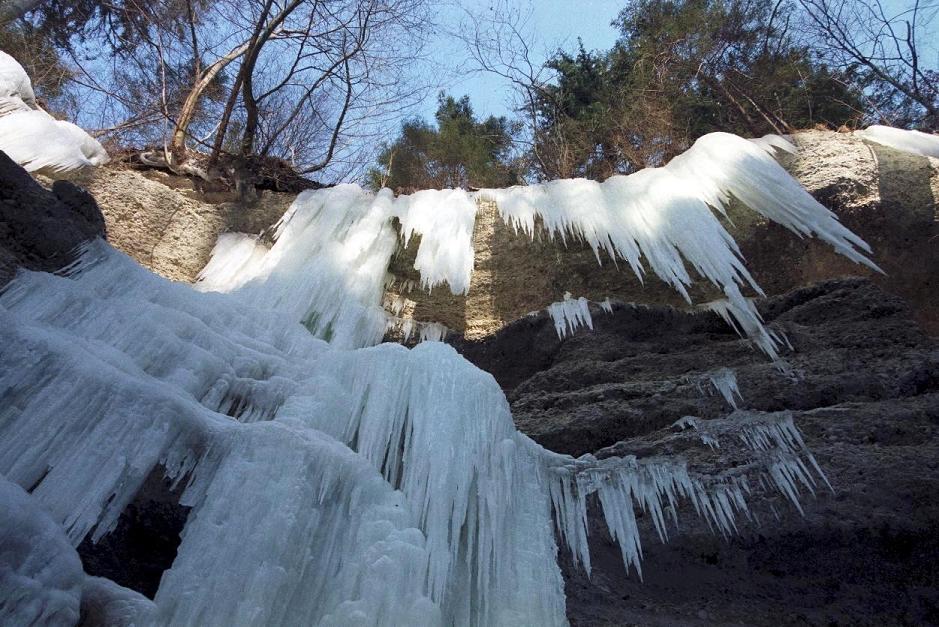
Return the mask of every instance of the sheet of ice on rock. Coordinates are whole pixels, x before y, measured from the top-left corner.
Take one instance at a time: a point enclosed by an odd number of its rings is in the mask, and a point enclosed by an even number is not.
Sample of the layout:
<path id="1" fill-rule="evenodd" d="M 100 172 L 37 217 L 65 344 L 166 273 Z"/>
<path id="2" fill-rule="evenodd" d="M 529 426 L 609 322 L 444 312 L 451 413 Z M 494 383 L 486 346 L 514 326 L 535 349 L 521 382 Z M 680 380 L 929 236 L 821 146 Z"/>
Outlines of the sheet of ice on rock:
<path id="1" fill-rule="evenodd" d="M 231 233 L 220 238 L 196 286 L 202 291 L 230 292 L 249 303 L 261 303 L 301 321 L 317 336 L 345 349 L 378 344 L 393 321 L 381 307 L 388 265 L 400 242 L 392 220 L 397 220 L 403 246 L 416 237 L 420 239 L 414 264 L 428 290 L 446 283 L 454 294 L 468 292 L 473 263 L 472 235 L 476 210 L 475 200 L 463 190 L 427 190 L 395 198 L 387 188 L 375 194 L 354 185 L 340 185 L 331 188 L 301 193 L 282 219 L 274 235 L 276 241 L 269 251 L 253 237 Z M 439 331 L 426 336 L 434 340 Z"/>
<path id="2" fill-rule="evenodd" d="M 900 129 L 881 125 L 873 125 L 861 130 L 854 131 L 855 135 L 865 140 L 893 148 L 916 155 L 930 157 L 939 159 L 939 135 L 913 130 Z"/>
<path id="3" fill-rule="evenodd" d="M 832 245 L 837 252 L 860 264 L 879 269 L 867 256 L 869 246 L 839 222 L 834 214 L 820 204 L 774 160 L 773 150 L 795 151 L 795 147 L 782 137 L 768 136 L 752 142 L 727 133 L 713 133 L 699 138 L 692 147 L 662 167 L 645 169 L 626 176 L 613 176 L 601 183 L 584 179 L 559 180 L 536 185 L 480 190 L 480 196 L 495 201 L 505 221 L 519 231 L 532 234 L 539 219 L 547 231 L 563 239 L 574 237 L 586 241 L 601 262 L 601 250 L 614 258 L 623 259 L 641 280 L 649 269 L 690 301 L 687 288 L 693 281 L 687 265 L 724 292 L 728 305 L 724 308 L 736 321 L 735 327 L 746 332 L 756 345 L 775 359 L 779 341 L 764 325 L 757 311 L 742 294 L 742 286 L 764 294 L 745 267 L 738 246 L 713 212 L 725 215 L 730 198 L 736 198 L 752 210 L 802 236 L 815 236 Z"/>
<path id="4" fill-rule="evenodd" d="M 254 309 L 229 295 L 201 294 L 155 277 L 101 242 L 90 246 L 69 277 L 24 272 L 0 297 L 0 402 L 5 409 L 0 425 L 0 475 L 32 490 L 29 498 L 56 520 L 73 544 L 108 532 L 152 469 L 159 466 L 186 486 L 181 502 L 192 508 L 173 567 L 165 573 L 155 600 L 155 622 L 162 624 L 475 624 L 564 623 L 564 599 L 546 492 L 529 479 L 536 474 L 533 458 L 515 453 L 515 432 L 504 396 L 493 380 L 438 342 L 412 351 L 389 344 L 362 351 L 338 351 L 283 314 Z"/>

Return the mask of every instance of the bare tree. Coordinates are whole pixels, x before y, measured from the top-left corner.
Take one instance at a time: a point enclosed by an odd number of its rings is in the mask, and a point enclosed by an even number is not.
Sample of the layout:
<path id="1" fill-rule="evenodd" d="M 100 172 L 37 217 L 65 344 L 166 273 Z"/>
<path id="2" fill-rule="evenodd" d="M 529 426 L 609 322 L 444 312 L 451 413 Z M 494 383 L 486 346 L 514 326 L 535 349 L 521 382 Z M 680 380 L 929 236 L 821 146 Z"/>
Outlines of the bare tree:
<path id="1" fill-rule="evenodd" d="M 555 101 L 555 92 L 545 88 L 554 80 L 554 73 L 545 62 L 547 54 L 537 54 L 532 48 L 535 37 L 529 26 L 531 13 L 505 2 L 496 2 L 487 13 L 477 14 L 466 10 L 455 36 L 463 41 L 476 70 L 493 74 L 502 78 L 513 87 L 515 109 L 524 117 L 528 136 L 520 136 L 516 140 L 527 149 L 535 176 L 546 178 L 569 178 L 576 175 L 570 148 L 571 138 L 558 127 L 543 125 L 542 118 L 544 106 L 560 106 Z"/>
<path id="2" fill-rule="evenodd" d="M 932 25 L 937 9 L 935 4 L 928 5 L 916 0 L 900 10 L 887 6 L 880 0 L 797 0 L 805 15 L 805 20 L 814 47 L 823 53 L 831 64 L 845 68 L 859 70 L 864 79 L 877 115 L 894 124 L 922 126 L 934 130 L 939 129 L 939 73 L 925 61 L 922 46 L 924 31 Z"/>
<path id="3" fill-rule="evenodd" d="M 104 3 L 82 0 L 87 5 L 81 39 L 62 46 L 75 70 L 74 81 L 100 113 L 97 125 L 103 133 L 117 135 L 132 143 L 157 145 L 141 155 L 146 163 L 205 178 L 247 177 L 266 163 L 287 164 L 300 175 L 323 171 L 344 159 L 352 159 L 359 148 L 351 145 L 424 94 L 408 67 L 421 57 L 424 32 L 430 23 L 426 0 L 133 0 Z"/>

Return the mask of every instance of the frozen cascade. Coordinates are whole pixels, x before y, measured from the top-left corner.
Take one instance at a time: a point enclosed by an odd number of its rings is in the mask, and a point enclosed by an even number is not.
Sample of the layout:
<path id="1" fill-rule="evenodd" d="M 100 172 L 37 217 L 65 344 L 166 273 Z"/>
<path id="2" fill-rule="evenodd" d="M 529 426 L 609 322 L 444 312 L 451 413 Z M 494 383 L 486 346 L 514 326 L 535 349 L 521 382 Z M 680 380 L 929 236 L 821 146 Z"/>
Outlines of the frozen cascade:
<path id="1" fill-rule="evenodd" d="M 586 326 L 592 330 L 593 326 L 592 318 L 589 309 L 589 301 L 582 296 L 574 300 L 569 292 L 565 292 L 563 301 L 555 302 L 548 306 L 547 311 L 553 320 L 559 339 L 563 339 L 568 333 L 573 334 L 576 329 L 582 326 Z"/>
<path id="2" fill-rule="evenodd" d="M 709 375 L 709 379 L 715 390 L 717 390 L 729 405 L 736 409 L 737 407 L 737 399 L 743 399 L 737 384 L 736 374 L 732 369 L 724 367 L 713 372 Z"/>
<path id="3" fill-rule="evenodd" d="M 771 151 L 796 149 L 786 139 L 770 135 L 753 142 L 725 133 L 715 133 L 699 138 L 691 148 L 664 166 L 610 178 L 601 183 L 584 179 L 561 180 L 535 185 L 466 192 L 459 190 L 427 190 L 396 197 L 387 188 L 374 195 L 350 184 L 301 194 L 280 223 L 270 252 L 250 240 L 222 237 L 200 279 L 200 290 L 234 292 L 251 302 L 263 302 L 304 322 L 316 335 L 343 347 L 361 347 L 377 343 L 390 323 L 380 303 L 388 264 L 398 247 L 419 236 L 415 265 L 427 290 L 446 283 L 454 294 L 468 293 L 474 258 L 472 238 L 478 200 L 495 200 L 503 219 L 516 229 L 534 236 L 538 220 L 552 237 L 582 239 L 590 245 L 600 263 L 602 251 L 614 259 L 623 259 L 641 280 L 649 269 L 690 301 L 687 288 L 693 281 L 685 262 L 726 295 L 715 310 L 775 360 L 782 339 L 765 327 L 757 311 L 741 290 L 745 287 L 763 293 L 745 268 L 737 245 L 714 214 L 724 215 L 731 197 L 801 236 L 816 235 L 851 260 L 879 270 L 866 255 L 871 249 L 810 195 L 774 160 Z M 395 219 L 400 226 L 398 234 L 392 224 Z"/>
<path id="4" fill-rule="evenodd" d="M 731 531 L 751 489 L 746 472 L 794 500 L 799 486 L 812 486 L 804 447 L 793 425 L 755 427 L 742 443 L 754 451 L 752 463 L 720 478 L 700 476 L 680 459 L 578 458 L 548 452 L 515 430 L 507 401 L 494 379 L 465 361 L 448 345 L 431 342 L 411 350 L 390 343 L 350 352 L 318 340 L 286 313 L 251 307 L 238 296 L 200 292 L 157 278 L 102 242 L 93 242 L 65 276 L 22 271 L 0 297 L 0 474 L 29 491 L 29 499 L 60 525 L 72 544 L 107 533 L 153 469 L 159 467 L 183 486 L 182 503 L 192 508 L 174 564 L 164 575 L 153 606 L 85 582 L 94 595 L 113 595 L 123 617 L 137 611 L 137 624 L 564 624 L 563 583 L 556 562 L 555 529 L 587 568 L 587 498 L 594 493 L 628 564 L 638 568 L 641 549 L 635 507 L 650 512 L 663 539 L 680 499 L 687 499 L 718 532 Z"/>

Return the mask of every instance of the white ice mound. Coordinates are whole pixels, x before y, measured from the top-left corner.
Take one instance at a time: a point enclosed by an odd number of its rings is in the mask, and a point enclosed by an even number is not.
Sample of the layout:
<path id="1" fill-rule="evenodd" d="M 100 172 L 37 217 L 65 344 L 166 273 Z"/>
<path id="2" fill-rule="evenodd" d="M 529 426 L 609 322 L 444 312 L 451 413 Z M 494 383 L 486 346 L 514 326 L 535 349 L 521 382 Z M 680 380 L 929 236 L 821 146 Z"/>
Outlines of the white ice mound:
<path id="1" fill-rule="evenodd" d="M 69 543 L 61 527 L 31 499 L 23 489 L 0 476 L 0 625 L 61 625 L 70 627 L 78 622 L 82 583 L 84 575 L 78 555 Z"/>
<path id="2" fill-rule="evenodd" d="M 775 135 L 752 142 L 723 132 L 706 135 L 668 165 L 598 182 L 582 179 L 560 180 L 542 184 L 480 191 L 476 194 L 459 190 L 429 190 L 395 198 L 387 188 L 375 194 L 350 185 L 302 193 L 284 218 L 270 252 L 222 238 L 203 274 L 200 290 L 238 292 L 250 302 L 266 302 L 308 324 L 318 336 L 344 346 L 365 346 L 379 342 L 389 322 L 380 305 L 387 267 L 399 244 L 393 223 L 396 219 L 403 244 L 420 237 L 414 265 L 427 289 L 446 283 L 455 294 L 470 290 L 474 256 L 472 237 L 478 199 L 495 200 L 506 223 L 534 236 L 537 220 L 552 237 L 584 239 L 601 261 L 600 250 L 627 264 L 641 280 L 649 270 L 690 300 L 687 289 L 694 279 L 687 265 L 724 292 L 727 304 L 720 311 L 775 360 L 779 338 L 767 331 L 755 307 L 741 293 L 744 286 L 763 294 L 745 267 L 738 246 L 714 213 L 724 214 L 732 197 L 800 236 L 817 236 L 854 261 L 878 270 L 868 257 L 869 247 L 799 185 L 769 154 L 776 150 L 795 150 L 789 142 Z"/>
<path id="3" fill-rule="evenodd" d="M 100 143 L 74 124 L 66 121 L 56 120 L 37 105 L 29 77 L 21 65 L 13 57 L 0 50 L 0 149 L 28 171 L 52 175 L 105 164 L 109 158 Z"/>
<path id="4" fill-rule="evenodd" d="M 880 125 L 873 125 L 865 129 L 856 131 L 853 133 L 862 139 L 917 155 L 931 157 L 939 159 L 939 135 L 912 130 L 901 129 Z"/>
<path id="5" fill-rule="evenodd" d="M 345 351 L 314 338 L 305 327 L 260 299 L 253 306 L 231 295 L 201 293 L 156 277 L 101 242 L 93 242 L 65 277 L 23 271 L 0 295 L 0 475 L 24 488 L 73 544 L 108 533 L 151 472 L 161 471 L 184 486 L 181 503 L 191 508 L 174 564 L 163 576 L 153 604 L 96 581 L 87 588 L 112 614 L 144 623 L 195 625 L 564 624 L 565 604 L 554 534 L 564 537 L 577 558 L 587 566 L 587 497 L 595 493 L 628 565 L 638 568 L 641 548 L 635 508 L 650 512 L 660 535 L 685 498 L 720 532 L 732 530 L 756 479 L 795 500 L 799 484 L 811 488 L 810 457 L 789 418 L 766 418 L 743 441 L 748 454 L 730 473 L 704 477 L 677 457 L 658 459 L 571 457 L 548 452 L 515 430 L 506 398 L 493 378 L 465 361 L 447 344 L 429 342 L 411 350 L 392 344 Z"/>

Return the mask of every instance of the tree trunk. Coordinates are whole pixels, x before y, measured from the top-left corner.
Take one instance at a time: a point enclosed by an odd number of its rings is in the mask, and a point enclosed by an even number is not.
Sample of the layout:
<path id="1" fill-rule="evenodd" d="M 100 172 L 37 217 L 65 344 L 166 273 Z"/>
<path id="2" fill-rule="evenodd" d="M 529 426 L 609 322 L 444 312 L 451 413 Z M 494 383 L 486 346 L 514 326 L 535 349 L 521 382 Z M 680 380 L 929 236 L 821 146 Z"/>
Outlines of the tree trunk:
<path id="1" fill-rule="evenodd" d="M 205 90 L 211 83 L 221 70 L 241 55 L 247 50 L 247 43 L 236 48 L 217 60 L 204 71 L 189 93 L 180 111 L 174 130 L 171 146 L 174 161 L 184 155 L 186 150 L 185 144 L 189 125 L 194 115 L 200 99 Z"/>

